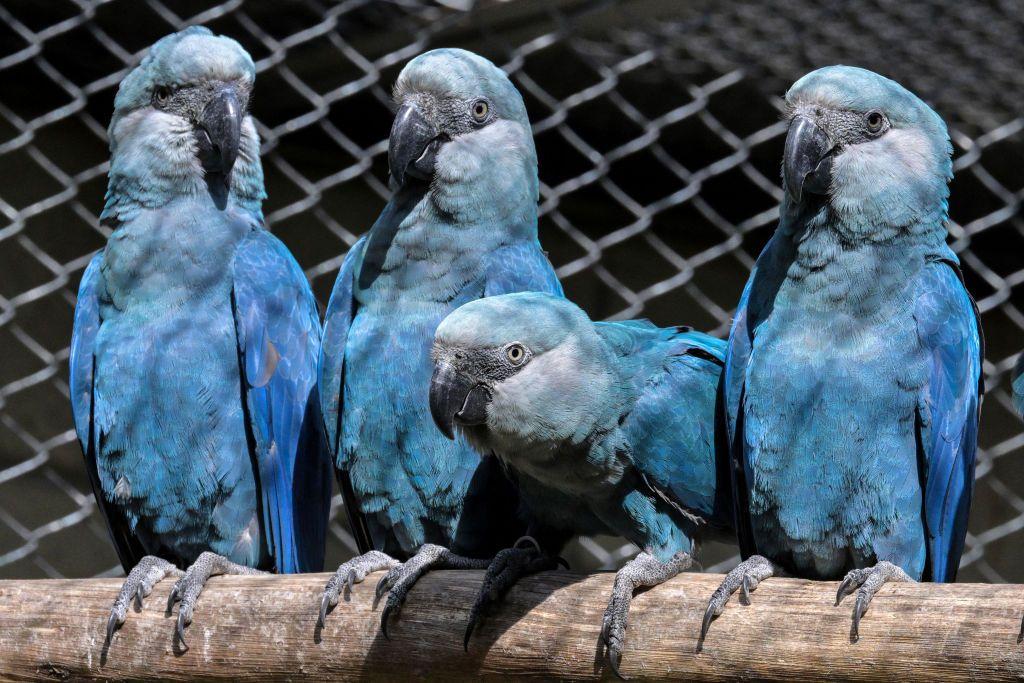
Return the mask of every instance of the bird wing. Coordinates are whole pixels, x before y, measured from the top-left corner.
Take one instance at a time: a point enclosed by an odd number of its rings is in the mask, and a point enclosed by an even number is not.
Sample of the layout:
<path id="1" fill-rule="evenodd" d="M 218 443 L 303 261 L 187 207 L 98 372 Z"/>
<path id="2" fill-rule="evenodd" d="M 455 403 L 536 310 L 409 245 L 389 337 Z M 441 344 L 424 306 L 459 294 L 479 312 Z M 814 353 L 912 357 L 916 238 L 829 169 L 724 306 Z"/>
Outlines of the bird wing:
<path id="1" fill-rule="evenodd" d="M 735 313 L 727 345 L 724 369 L 719 389 L 716 423 L 719 429 L 719 446 L 726 454 L 726 465 L 730 479 L 734 513 L 734 523 L 742 555 L 745 559 L 756 552 L 749 517 L 745 446 L 742 424 L 742 407 L 747 368 L 753 347 L 753 329 L 750 323 L 750 297 L 758 272 L 756 266 L 742 294 Z"/>
<path id="2" fill-rule="evenodd" d="M 595 323 L 595 328 L 624 362 L 637 364 L 632 373 L 637 400 L 621 425 L 630 442 L 632 463 L 655 494 L 693 522 L 731 526 L 731 509 L 722 506 L 715 459 L 715 402 L 726 349 L 725 341 L 683 327 L 659 328 L 646 321 Z"/>
<path id="3" fill-rule="evenodd" d="M 265 229 L 256 228 L 243 239 L 236 250 L 232 267 L 233 283 L 232 300 L 249 428 L 254 442 L 266 542 L 278 573 L 318 571 L 322 568 L 330 493 L 330 464 L 323 438 L 320 408 L 315 392 L 317 353 L 322 336 L 316 303 L 304 274 L 286 247 Z"/>
<path id="4" fill-rule="evenodd" d="M 920 342 L 929 355 L 930 373 L 919 404 L 918 435 L 924 484 L 924 509 L 931 580 L 941 582 L 954 580 L 964 544 L 973 485 L 980 402 L 983 390 L 982 378 L 983 340 L 976 307 L 964 286 L 958 265 L 953 259 L 931 261 L 924 270 L 914 312 Z"/>
<path id="5" fill-rule="evenodd" d="M 348 333 L 355 315 L 356 303 L 353 293 L 356 265 L 362 257 L 367 239 L 365 235 L 359 239 L 346 255 L 331 294 L 325 316 L 323 340 L 321 345 L 318 368 L 319 399 L 329 446 L 338 466 L 336 472 L 350 525 L 360 553 L 366 553 L 373 548 L 366 520 L 359 510 L 349 475 L 340 458 L 340 423 L 344 385 L 344 359 Z"/>
<path id="6" fill-rule="evenodd" d="M 69 383 L 73 421 L 86 463 L 86 468 L 97 503 L 108 527 L 121 563 L 127 573 L 146 553 L 131 532 L 127 519 L 120 511 L 107 503 L 100 484 L 97 463 L 101 433 L 95 416 L 109 413 L 103 405 L 95 405 L 99 400 L 94 391 L 95 347 L 100 325 L 99 290 L 102 285 L 100 269 L 103 257 L 102 249 L 92 259 L 83 274 L 78 293 L 75 311 L 69 361 Z"/>
<path id="7" fill-rule="evenodd" d="M 558 296 L 564 296 L 563 289 L 547 256 L 537 240 L 517 242 L 496 250 L 489 257 L 486 272 L 485 297 L 528 291 L 547 293 Z"/>

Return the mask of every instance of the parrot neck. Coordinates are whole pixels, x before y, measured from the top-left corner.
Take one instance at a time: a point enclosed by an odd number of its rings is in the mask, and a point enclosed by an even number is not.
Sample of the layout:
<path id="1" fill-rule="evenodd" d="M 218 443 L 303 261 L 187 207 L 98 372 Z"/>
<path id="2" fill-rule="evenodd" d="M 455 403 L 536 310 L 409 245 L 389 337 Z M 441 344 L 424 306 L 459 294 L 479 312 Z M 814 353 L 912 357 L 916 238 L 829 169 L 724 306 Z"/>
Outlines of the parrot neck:
<path id="1" fill-rule="evenodd" d="M 946 257 L 945 226 L 936 216 L 902 225 L 875 223 L 869 213 L 854 215 L 837 213 L 823 202 L 816 207 L 794 206 L 787 202 L 783 204 L 777 243 L 773 247 L 773 258 L 778 259 L 777 266 L 785 273 L 784 296 L 799 302 L 800 307 L 825 311 L 843 310 L 859 317 L 888 316 L 892 302 L 900 301 L 917 274 L 929 259 L 937 256 Z"/>

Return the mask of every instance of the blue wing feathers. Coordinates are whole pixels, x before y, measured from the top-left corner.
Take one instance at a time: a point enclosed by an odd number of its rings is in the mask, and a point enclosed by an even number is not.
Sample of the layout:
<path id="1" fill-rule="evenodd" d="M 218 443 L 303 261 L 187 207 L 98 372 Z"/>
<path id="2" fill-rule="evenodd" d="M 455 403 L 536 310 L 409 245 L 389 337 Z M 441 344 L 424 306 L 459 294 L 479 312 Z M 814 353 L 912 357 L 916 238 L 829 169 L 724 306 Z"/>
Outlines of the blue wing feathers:
<path id="1" fill-rule="evenodd" d="M 90 451 L 90 441 L 93 393 L 94 351 L 100 320 L 98 290 L 100 283 L 100 267 L 103 252 L 99 251 L 91 260 L 83 274 L 79 289 L 75 311 L 69 362 L 69 382 L 72 412 L 76 431 L 84 454 Z"/>
<path id="2" fill-rule="evenodd" d="M 924 274 L 915 312 L 919 338 L 930 355 L 931 371 L 923 402 L 926 413 L 919 419 L 925 471 L 924 509 L 932 581 L 954 581 L 963 548 L 973 486 L 981 387 L 982 339 L 974 305 L 960 279 L 954 263 L 944 261 L 930 263 Z"/>
<path id="3" fill-rule="evenodd" d="M 102 283 L 100 268 L 103 258 L 102 249 L 91 260 L 83 274 L 76 302 L 69 362 L 69 384 L 73 420 L 86 462 L 86 469 L 97 504 L 107 524 L 122 566 L 128 571 L 146 554 L 122 513 L 107 504 L 102 491 L 97 465 L 100 436 L 94 415 L 104 412 L 102 405 L 97 411 L 94 390 L 95 347 L 100 324 L 99 294 Z"/>
<path id="4" fill-rule="evenodd" d="M 731 526 L 730 506 L 721 504 L 717 485 L 714 423 L 715 400 L 725 356 L 726 342 L 709 335 L 684 328 L 659 328 L 645 320 L 617 322 L 595 323 L 595 329 L 620 356 L 620 362 L 640 364 L 633 374 L 638 398 L 623 426 L 627 433 L 632 447 L 632 460 L 648 484 L 659 494 L 686 511 L 720 527 Z M 680 409 L 680 397 L 686 397 L 686 409 Z"/>
<path id="5" fill-rule="evenodd" d="M 323 336 L 318 366 L 318 384 L 321 409 L 328 441 L 332 453 L 337 457 L 339 444 L 339 422 L 343 385 L 343 365 L 348 332 L 355 314 L 355 304 L 353 296 L 353 286 L 355 274 L 355 266 L 366 243 L 366 236 L 359 239 L 346 255 L 331 294 L 325 316 Z"/>
<path id="6" fill-rule="evenodd" d="M 266 540 L 278 572 L 318 571 L 322 566 L 327 513 L 330 499 L 330 467 L 320 429 L 319 406 L 315 399 L 316 358 L 321 335 L 316 304 L 303 273 L 285 246 L 268 232 L 259 228 L 248 235 L 237 248 L 233 265 L 233 292 L 236 327 L 244 375 L 248 419 L 255 445 Z"/>

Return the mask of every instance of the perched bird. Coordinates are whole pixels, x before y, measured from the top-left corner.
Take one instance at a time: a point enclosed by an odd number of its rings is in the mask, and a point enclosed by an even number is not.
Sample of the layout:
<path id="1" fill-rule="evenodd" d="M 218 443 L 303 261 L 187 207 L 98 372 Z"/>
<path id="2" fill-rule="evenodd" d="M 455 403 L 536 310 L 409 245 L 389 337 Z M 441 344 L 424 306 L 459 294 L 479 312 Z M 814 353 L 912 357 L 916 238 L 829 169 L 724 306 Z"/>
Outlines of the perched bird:
<path id="1" fill-rule="evenodd" d="M 314 388 L 320 329 L 316 303 L 301 269 L 283 244 L 264 229 L 260 203 L 265 197 L 257 133 L 246 109 L 256 75 L 251 57 L 233 40 L 193 27 L 161 39 L 120 85 L 109 130 L 112 154 L 105 206 L 100 221 L 114 232 L 86 269 L 78 294 L 70 359 L 70 391 L 75 424 L 94 492 L 128 576 L 115 602 L 108 623 L 108 640 L 123 621 L 131 598 L 140 602 L 165 575 L 179 576 L 168 607 L 181 600 L 176 628 L 180 643 L 206 579 L 214 574 L 317 571 L 322 567 L 332 474 Z"/>
<path id="2" fill-rule="evenodd" d="M 388 615 L 398 608 L 417 578 L 430 568 L 485 567 L 489 556 L 515 539 L 523 529 L 515 517 L 516 493 L 492 457 L 482 459 L 463 441 L 449 442 L 432 424 L 427 394 L 432 368 L 430 350 L 437 324 L 461 303 L 515 291 L 541 291 L 561 295 L 562 289 L 537 238 L 538 175 L 536 153 L 523 99 L 503 71 L 487 60 L 465 50 L 439 49 L 417 56 L 402 71 L 393 90 L 398 109 L 390 135 L 389 156 L 393 196 L 369 232 L 353 246 L 343 262 L 327 310 L 319 370 L 322 411 L 350 521 L 362 555 L 341 565 L 326 587 L 321 603 L 319 625 L 343 589 L 376 570 L 390 570 L 377 586 L 378 597 L 390 591 L 380 622 L 386 636 Z"/>
<path id="3" fill-rule="evenodd" d="M 707 607 L 701 636 L 738 586 L 747 594 L 762 580 L 777 573 L 822 580 L 842 579 L 835 603 L 857 590 L 850 639 L 858 639 L 859 622 L 875 592 L 887 581 L 953 581 L 963 548 L 972 491 L 981 393 L 982 336 L 976 309 L 962 281 L 958 260 L 945 243 L 951 147 L 945 124 L 924 102 L 895 82 L 864 69 L 836 66 L 816 70 L 797 81 L 786 95 L 791 120 L 782 164 L 785 192 L 778 229 L 760 255 L 740 301 L 731 330 L 723 386 L 739 538 L 744 561 L 729 574 Z"/>
<path id="4" fill-rule="evenodd" d="M 731 529 L 732 513 L 728 480 L 719 488 L 716 453 L 715 402 L 725 354 L 725 342 L 685 328 L 659 328 L 646 321 L 594 323 L 575 304 L 546 294 L 520 293 L 469 302 L 447 317 L 437 329 L 433 352 L 435 365 L 430 388 L 430 407 L 438 428 L 450 438 L 461 432 L 480 454 L 493 453 L 510 471 L 520 491 L 529 534 L 538 547 L 505 549 L 489 566 L 466 631 L 466 644 L 483 608 L 524 574 L 554 566 L 554 558 L 567 540 L 574 535 L 615 534 L 635 543 L 642 552 L 619 571 L 604 618 L 602 638 L 611 667 L 617 674 L 631 598 L 635 588 L 661 584 L 690 565 L 696 536 L 710 531 Z"/>

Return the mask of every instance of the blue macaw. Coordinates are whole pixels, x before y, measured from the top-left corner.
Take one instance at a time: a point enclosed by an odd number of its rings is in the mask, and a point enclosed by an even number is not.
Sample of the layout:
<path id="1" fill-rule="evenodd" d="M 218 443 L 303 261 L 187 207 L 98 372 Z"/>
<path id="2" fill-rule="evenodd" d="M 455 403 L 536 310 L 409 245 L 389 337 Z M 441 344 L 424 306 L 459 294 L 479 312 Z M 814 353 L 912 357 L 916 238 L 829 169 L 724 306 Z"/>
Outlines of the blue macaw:
<path id="1" fill-rule="evenodd" d="M 437 329 L 433 353 L 435 368 L 431 382 L 430 407 L 439 429 L 451 438 L 462 433 L 480 454 L 492 453 L 511 471 L 519 489 L 534 548 L 515 547 L 502 551 L 489 566 L 466 631 L 466 643 L 483 608 L 524 574 L 555 566 L 555 555 L 572 535 L 610 534 L 625 537 L 642 551 L 618 572 L 603 622 L 602 641 L 611 666 L 617 674 L 633 590 L 662 583 L 691 565 L 695 537 L 713 531 L 731 531 L 732 511 L 728 478 L 718 487 L 720 469 L 716 453 L 716 397 L 725 354 L 725 342 L 683 327 L 659 328 L 646 321 L 593 323 L 581 309 L 564 299 L 537 293 L 520 293 L 469 302 L 447 317 Z"/>
<path id="2" fill-rule="evenodd" d="M 857 590 L 850 638 L 858 639 L 859 622 L 875 592 L 887 581 L 954 581 L 964 543 L 972 491 L 981 394 L 982 336 L 976 308 L 964 285 L 957 258 L 945 244 L 951 147 L 944 122 L 924 102 L 895 82 L 863 69 L 836 65 L 817 70 L 798 80 L 786 95 L 791 120 L 782 164 L 785 192 L 778 229 L 758 259 L 738 306 L 730 336 L 723 386 L 739 540 L 745 561 L 730 573 L 709 602 L 701 635 L 740 585 L 746 595 L 764 578 L 782 573 L 813 579 L 842 579 L 835 603 Z"/>
<path id="3" fill-rule="evenodd" d="M 162 38 L 120 85 L 109 130 L 112 155 L 105 206 L 100 221 L 114 232 L 86 269 L 79 290 L 70 355 L 70 391 L 75 424 L 94 492 L 128 576 L 115 602 L 108 622 L 107 641 L 124 621 L 130 599 L 142 600 L 165 575 L 179 576 L 168 607 L 181 600 L 175 633 L 185 649 L 184 632 L 206 579 L 213 574 L 316 571 L 322 569 L 332 473 L 315 392 L 315 370 L 321 332 L 316 304 L 304 274 L 285 246 L 264 229 L 261 208 L 264 193 L 258 136 L 246 109 L 255 78 L 254 63 L 238 43 L 199 26 Z"/>
<path id="4" fill-rule="evenodd" d="M 436 325 L 461 303 L 515 291 L 541 291 L 561 295 L 563 290 L 537 238 L 538 175 L 536 154 L 524 102 L 506 74 L 487 60 L 465 50 L 439 49 L 417 56 L 401 71 L 393 93 L 398 109 L 391 132 L 389 150 L 393 196 L 369 232 L 353 246 L 342 264 L 327 310 L 319 370 L 320 399 L 327 432 L 350 521 L 362 555 L 342 564 L 324 589 L 319 625 L 344 588 L 380 569 L 390 570 L 377 585 L 378 596 L 390 591 L 380 622 L 386 636 L 388 615 L 400 607 L 409 588 L 428 568 L 485 568 L 488 557 L 520 535 L 515 491 L 492 457 L 482 459 L 463 441 L 449 442 L 431 423 L 427 394 L 432 369 L 430 350 Z"/>

